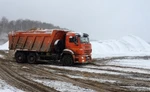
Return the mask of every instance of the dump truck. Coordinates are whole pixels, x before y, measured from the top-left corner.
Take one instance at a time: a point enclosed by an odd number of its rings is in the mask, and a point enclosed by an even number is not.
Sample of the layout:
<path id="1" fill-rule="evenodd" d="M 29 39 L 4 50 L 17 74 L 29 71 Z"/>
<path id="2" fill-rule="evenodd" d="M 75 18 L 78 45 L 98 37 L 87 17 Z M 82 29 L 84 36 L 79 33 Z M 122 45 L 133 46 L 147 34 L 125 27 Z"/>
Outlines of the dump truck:
<path id="1" fill-rule="evenodd" d="M 92 50 L 91 48 L 91 44 L 89 41 L 89 35 L 86 33 L 75 32 L 66 30 L 56 29 L 50 30 L 46 29 L 48 30 L 37 30 L 21 31 L 11 32 L 8 34 L 9 42 L 9 50 L 14 50 L 15 52 L 14 56 L 16 60 L 16 62 L 20 63 L 27 62 L 31 64 L 36 63 L 38 62 L 36 61 L 43 60 L 50 61 L 52 60 L 60 62 L 62 65 L 66 65 L 68 66 L 72 65 L 76 63 L 87 63 L 92 61 L 91 54 Z"/>

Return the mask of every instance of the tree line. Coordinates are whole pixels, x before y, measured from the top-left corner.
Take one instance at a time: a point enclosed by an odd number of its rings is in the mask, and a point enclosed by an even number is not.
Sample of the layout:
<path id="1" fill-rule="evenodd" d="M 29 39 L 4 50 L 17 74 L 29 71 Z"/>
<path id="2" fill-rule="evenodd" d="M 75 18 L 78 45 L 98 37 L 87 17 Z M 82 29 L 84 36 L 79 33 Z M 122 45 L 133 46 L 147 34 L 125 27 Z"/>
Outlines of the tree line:
<path id="1" fill-rule="evenodd" d="M 54 28 L 59 29 L 61 28 L 59 26 L 55 26 L 52 24 L 44 22 L 31 20 L 27 19 L 23 20 L 25 19 L 12 20 L 8 20 L 6 17 L 2 17 L 0 20 L 0 34 L 3 33 L 7 33 L 11 31 L 24 30 L 28 30 L 33 28 L 37 28 L 50 29 L 56 29 Z"/>

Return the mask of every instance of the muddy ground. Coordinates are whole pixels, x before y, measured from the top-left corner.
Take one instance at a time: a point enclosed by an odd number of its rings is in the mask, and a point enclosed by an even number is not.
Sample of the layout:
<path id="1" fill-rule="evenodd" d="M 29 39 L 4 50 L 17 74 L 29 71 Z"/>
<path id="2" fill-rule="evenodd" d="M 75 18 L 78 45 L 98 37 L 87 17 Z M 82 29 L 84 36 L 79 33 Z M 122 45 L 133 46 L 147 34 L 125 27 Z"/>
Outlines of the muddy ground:
<path id="1" fill-rule="evenodd" d="M 125 71 L 102 68 L 98 68 L 101 67 L 111 67 L 116 68 L 127 69 L 127 68 L 145 71 L 150 71 L 150 70 L 130 67 L 126 67 L 111 65 L 107 65 L 107 62 L 110 62 L 111 60 L 120 59 L 149 59 L 149 56 L 137 57 L 121 57 L 102 59 L 95 59 L 93 63 L 85 64 L 77 64 L 71 67 L 66 67 L 50 63 L 44 62 L 40 62 L 37 64 L 30 64 L 24 63 L 20 64 L 15 62 L 16 61 L 12 58 L 13 54 L 13 52 L 5 51 L 0 51 L 0 55 L 4 55 L 5 56 L 0 58 L 0 79 L 4 80 L 9 84 L 17 88 L 27 92 L 56 92 L 61 91 L 56 88 L 51 86 L 46 85 L 42 82 L 37 81 L 37 80 L 50 81 L 59 81 L 74 84 L 72 85 L 76 86 L 86 89 L 83 91 L 87 91 L 106 92 L 135 92 L 139 91 L 139 92 L 143 91 L 148 92 L 150 87 L 150 74 L 135 72 L 129 72 Z M 78 90 L 75 91 L 78 92 Z"/>

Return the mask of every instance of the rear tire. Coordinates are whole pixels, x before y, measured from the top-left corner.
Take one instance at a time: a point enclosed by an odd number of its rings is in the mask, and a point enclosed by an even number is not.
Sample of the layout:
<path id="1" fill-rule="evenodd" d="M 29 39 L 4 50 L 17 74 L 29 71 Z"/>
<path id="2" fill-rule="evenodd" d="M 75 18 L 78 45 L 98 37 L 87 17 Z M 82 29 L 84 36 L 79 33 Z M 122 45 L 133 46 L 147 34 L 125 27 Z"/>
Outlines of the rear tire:
<path id="1" fill-rule="evenodd" d="M 35 53 L 30 53 L 27 57 L 28 63 L 33 64 L 37 62 L 37 57 Z"/>
<path id="2" fill-rule="evenodd" d="M 24 52 L 18 52 L 18 50 L 15 54 L 15 56 L 16 62 L 20 63 L 24 63 L 26 60 L 26 56 Z"/>
<path id="3" fill-rule="evenodd" d="M 73 59 L 71 55 L 64 55 L 61 60 L 62 65 L 65 66 L 70 66 L 74 65 Z"/>

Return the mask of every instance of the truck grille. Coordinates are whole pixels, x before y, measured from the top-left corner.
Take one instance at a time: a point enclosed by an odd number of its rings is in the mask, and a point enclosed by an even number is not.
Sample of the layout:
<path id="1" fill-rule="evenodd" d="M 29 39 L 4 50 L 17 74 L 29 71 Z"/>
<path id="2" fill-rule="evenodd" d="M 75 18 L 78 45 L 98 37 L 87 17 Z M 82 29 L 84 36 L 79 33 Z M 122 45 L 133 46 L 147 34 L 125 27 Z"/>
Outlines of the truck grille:
<path id="1" fill-rule="evenodd" d="M 90 50 L 86 50 L 85 49 L 84 54 L 90 54 L 92 52 Z"/>
<path id="2" fill-rule="evenodd" d="M 91 48 L 89 46 L 85 46 L 86 50 L 87 49 Z"/>

